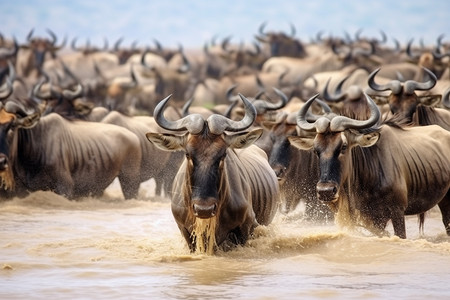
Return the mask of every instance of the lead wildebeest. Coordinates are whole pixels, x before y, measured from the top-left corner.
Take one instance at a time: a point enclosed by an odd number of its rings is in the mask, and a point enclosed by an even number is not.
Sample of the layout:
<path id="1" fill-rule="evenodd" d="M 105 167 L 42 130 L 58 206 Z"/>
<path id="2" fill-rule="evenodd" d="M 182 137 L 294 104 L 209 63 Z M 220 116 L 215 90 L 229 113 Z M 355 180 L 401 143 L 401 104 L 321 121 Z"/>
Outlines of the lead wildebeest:
<path id="1" fill-rule="evenodd" d="M 279 192 L 277 178 L 268 163 L 266 154 L 252 143 L 262 135 L 262 129 L 256 129 L 248 132 L 244 131 L 252 125 L 256 117 L 256 109 L 244 96 L 240 95 L 245 107 L 245 117 L 240 121 L 235 121 L 214 113 L 205 120 L 200 114 L 191 114 L 176 121 L 169 121 L 164 116 L 164 110 L 170 96 L 159 103 L 154 112 L 155 119 L 162 128 L 172 131 L 186 131 L 183 135 L 166 134 L 149 132 L 146 136 L 153 143 L 162 149 L 173 151 L 183 151 L 187 154 L 174 181 L 172 192 L 172 212 L 179 228 L 187 242 L 191 251 L 202 251 L 210 253 L 218 246 L 224 249 L 237 244 L 244 245 L 258 224 L 269 225 L 277 212 Z M 226 131 L 239 133 L 234 134 L 226 133 Z"/>
<path id="2" fill-rule="evenodd" d="M 302 130 L 315 132 L 314 137 L 291 137 L 289 141 L 301 149 L 314 149 L 319 158 L 320 178 L 316 186 L 319 199 L 339 207 L 339 212 L 343 213 L 345 205 L 353 221 L 362 221 L 369 229 L 378 234 L 382 234 L 388 221 L 392 221 L 395 235 L 406 239 L 406 233 L 404 215 L 422 214 L 438 204 L 442 214 L 442 219 L 448 235 L 450 235 L 450 157 L 448 153 L 450 146 L 450 133 L 437 125 L 414 127 L 403 127 L 386 124 L 379 125 L 380 115 L 379 109 L 370 97 L 365 95 L 370 107 L 370 117 L 366 120 L 356 120 L 331 113 L 323 116 L 316 116 L 315 122 L 308 122 L 305 117 L 308 109 L 317 97 L 317 95 L 310 99 L 298 113 L 297 124 Z"/>

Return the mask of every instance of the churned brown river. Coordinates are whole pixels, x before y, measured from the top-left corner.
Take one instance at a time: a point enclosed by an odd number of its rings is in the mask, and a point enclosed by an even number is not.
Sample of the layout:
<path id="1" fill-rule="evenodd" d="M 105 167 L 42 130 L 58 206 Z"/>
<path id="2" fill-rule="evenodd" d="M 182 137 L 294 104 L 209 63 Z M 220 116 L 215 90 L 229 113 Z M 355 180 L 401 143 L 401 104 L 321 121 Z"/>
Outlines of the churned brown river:
<path id="1" fill-rule="evenodd" d="M 250 240 L 247 245 L 226 253 L 220 252 L 213 256 L 190 254 L 171 214 L 169 200 L 152 198 L 152 185 L 150 181 L 142 189 L 139 199 L 124 201 L 116 184 L 112 185 L 101 199 L 68 200 L 49 192 L 37 192 L 26 198 L 0 202 L 0 299 L 394 299 L 450 299 L 450 239 L 446 235 L 437 209 L 427 213 L 424 237 L 419 236 L 417 217 L 407 217 L 407 239 L 373 237 L 362 229 L 354 232 L 346 232 L 334 225 L 323 226 L 312 225 L 294 216 L 287 217 L 279 214 L 270 226 L 258 228 L 254 239 Z M 393 231 L 390 223 L 387 230 Z"/>

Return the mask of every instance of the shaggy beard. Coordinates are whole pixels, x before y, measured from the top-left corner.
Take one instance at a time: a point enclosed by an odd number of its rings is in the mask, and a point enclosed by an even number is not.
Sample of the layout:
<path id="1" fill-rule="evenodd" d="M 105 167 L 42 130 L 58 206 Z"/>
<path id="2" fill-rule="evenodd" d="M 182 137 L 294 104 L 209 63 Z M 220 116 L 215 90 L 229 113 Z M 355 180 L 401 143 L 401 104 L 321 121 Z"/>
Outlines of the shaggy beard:
<path id="1" fill-rule="evenodd" d="M 191 235 L 192 236 L 196 246 L 196 252 L 200 253 L 204 253 L 210 255 L 214 254 L 215 247 L 217 246 L 216 244 L 215 231 L 216 233 L 217 217 L 215 216 L 207 219 L 195 218 L 195 221 Z"/>

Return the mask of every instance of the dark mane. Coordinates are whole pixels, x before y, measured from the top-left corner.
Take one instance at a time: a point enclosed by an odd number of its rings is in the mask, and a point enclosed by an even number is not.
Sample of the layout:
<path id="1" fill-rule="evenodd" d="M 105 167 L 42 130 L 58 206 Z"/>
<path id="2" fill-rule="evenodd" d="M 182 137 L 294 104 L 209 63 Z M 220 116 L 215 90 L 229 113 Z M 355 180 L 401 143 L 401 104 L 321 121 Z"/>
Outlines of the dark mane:
<path id="1" fill-rule="evenodd" d="M 381 120 L 381 124 L 400 129 L 402 129 L 406 127 L 410 127 L 414 126 L 414 123 L 409 121 L 408 119 L 403 116 L 399 114 L 396 114 L 392 115 L 386 116 Z"/>
<path id="2" fill-rule="evenodd" d="M 417 124 L 422 126 L 427 125 L 435 124 L 437 123 L 435 115 L 436 115 L 436 111 L 434 107 L 432 107 L 425 105 L 418 105 L 415 112 L 414 119 L 416 123 Z"/>

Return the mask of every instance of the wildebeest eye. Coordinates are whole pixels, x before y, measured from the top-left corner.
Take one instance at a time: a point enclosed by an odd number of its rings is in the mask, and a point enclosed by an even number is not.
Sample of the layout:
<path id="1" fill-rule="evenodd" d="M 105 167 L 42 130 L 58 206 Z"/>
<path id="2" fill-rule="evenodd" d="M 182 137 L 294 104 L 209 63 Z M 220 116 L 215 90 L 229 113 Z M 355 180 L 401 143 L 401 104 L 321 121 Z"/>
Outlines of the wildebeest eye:
<path id="1" fill-rule="evenodd" d="M 345 151 L 346 151 L 348 147 L 347 143 L 344 143 L 341 148 L 341 153 L 345 153 Z"/>

